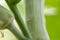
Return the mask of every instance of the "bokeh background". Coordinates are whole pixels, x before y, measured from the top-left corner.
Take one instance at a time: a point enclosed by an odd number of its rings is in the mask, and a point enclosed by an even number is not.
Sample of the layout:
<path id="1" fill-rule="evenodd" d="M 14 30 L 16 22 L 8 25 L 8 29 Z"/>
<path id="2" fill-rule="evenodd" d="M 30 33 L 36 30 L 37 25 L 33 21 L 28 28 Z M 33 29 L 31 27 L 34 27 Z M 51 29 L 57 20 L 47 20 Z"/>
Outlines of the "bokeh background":
<path id="1" fill-rule="evenodd" d="M 55 11 L 51 13 L 56 14 L 54 15 L 45 15 L 46 20 L 46 24 L 47 30 L 49 34 L 51 40 L 60 40 L 60 0 L 45 0 L 45 6 L 49 7 L 53 7 L 51 8 L 55 9 Z"/>

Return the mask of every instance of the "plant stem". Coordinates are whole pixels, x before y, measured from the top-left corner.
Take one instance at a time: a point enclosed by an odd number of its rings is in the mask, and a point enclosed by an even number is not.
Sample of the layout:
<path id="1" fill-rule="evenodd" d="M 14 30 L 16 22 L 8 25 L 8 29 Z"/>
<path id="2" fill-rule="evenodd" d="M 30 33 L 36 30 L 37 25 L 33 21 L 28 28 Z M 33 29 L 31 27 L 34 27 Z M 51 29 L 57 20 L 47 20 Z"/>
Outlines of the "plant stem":
<path id="1" fill-rule="evenodd" d="M 48 34 L 46 30 L 45 24 L 43 18 L 44 20 L 44 0 L 25 0 L 25 5 L 26 17 L 26 23 L 32 35 L 33 39 L 34 40 L 49 40 L 49 38 Z"/>
<path id="2" fill-rule="evenodd" d="M 16 20 L 22 31 L 22 32 L 24 35 L 25 36 L 28 38 L 32 38 L 31 37 L 30 33 L 28 29 L 24 23 L 24 22 L 21 16 L 20 15 L 20 14 L 16 6 L 17 5 L 9 4 L 10 3 L 6 0 L 5 0 L 12 12 L 14 13 L 15 17 Z"/>
<path id="3" fill-rule="evenodd" d="M 7 26 L 7 30 L 8 28 L 18 39 L 19 40 L 27 40 L 27 38 L 23 35 L 22 35 L 18 29 L 16 27 L 13 21 L 12 23 L 11 23 Z"/>
<path id="4" fill-rule="evenodd" d="M 27 38 L 22 34 L 20 32 L 16 27 L 13 20 L 14 20 L 14 15 L 11 13 L 13 12 L 11 12 L 2 6 L 0 4 L 0 30 L 8 29 L 20 40 L 20 39 L 23 40 L 27 40 Z"/>

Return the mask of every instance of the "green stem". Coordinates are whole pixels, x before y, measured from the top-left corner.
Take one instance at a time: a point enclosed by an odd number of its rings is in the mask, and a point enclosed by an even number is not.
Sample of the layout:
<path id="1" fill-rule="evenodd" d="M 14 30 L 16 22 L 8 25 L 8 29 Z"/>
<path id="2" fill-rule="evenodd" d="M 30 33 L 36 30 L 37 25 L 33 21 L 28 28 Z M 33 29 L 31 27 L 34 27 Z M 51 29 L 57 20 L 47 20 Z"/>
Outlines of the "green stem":
<path id="1" fill-rule="evenodd" d="M 20 39 L 23 40 L 28 40 L 24 35 L 20 33 L 20 32 L 16 27 L 13 21 L 14 19 L 14 14 L 13 16 L 12 12 L 8 11 L 7 9 L 0 5 L 0 10 L 1 8 L 0 13 L 0 30 L 8 29 L 20 40 Z"/>
<path id="2" fill-rule="evenodd" d="M 26 23 L 32 35 L 33 39 L 34 40 L 49 40 L 49 37 L 47 32 L 46 29 L 44 21 L 44 13 L 43 15 L 44 11 L 43 12 L 44 8 L 44 0 L 25 0 L 25 5 L 26 17 Z"/>
<path id="3" fill-rule="evenodd" d="M 29 38 L 31 38 L 30 31 L 29 33 L 28 29 L 24 23 L 24 22 L 21 16 L 20 15 L 20 14 L 16 6 L 17 5 L 9 4 L 10 3 L 6 0 L 5 0 L 7 3 L 12 12 L 14 13 L 16 21 L 18 22 L 18 24 L 20 27 L 22 31 L 22 32 L 24 35 L 25 36 Z"/>
<path id="4" fill-rule="evenodd" d="M 13 22 L 7 26 L 7 30 L 8 28 L 18 39 L 19 40 L 27 40 L 27 38 L 23 35 L 22 35 Z"/>

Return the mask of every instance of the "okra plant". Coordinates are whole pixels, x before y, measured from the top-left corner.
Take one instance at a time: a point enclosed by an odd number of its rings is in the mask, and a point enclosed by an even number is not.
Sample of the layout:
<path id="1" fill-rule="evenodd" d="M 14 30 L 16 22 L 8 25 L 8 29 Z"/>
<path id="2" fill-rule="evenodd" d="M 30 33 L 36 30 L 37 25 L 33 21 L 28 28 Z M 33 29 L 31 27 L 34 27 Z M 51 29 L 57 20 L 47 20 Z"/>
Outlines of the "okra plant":
<path id="1" fill-rule="evenodd" d="M 17 7 L 17 4 L 22 0 L 5 0 L 9 7 L 12 12 L 9 11 L 5 8 L 1 6 L 0 5 L 0 9 L 2 9 L 0 12 L 1 12 L 0 15 L 0 19 L 1 19 L 0 24 L 0 29 L 2 29 L 2 30 L 7 28 L 8 29 L 19 39 L 17 40 L 49 40 L 49 37 L 47 32 L 46 29 L 45 25 L 43 21 L 44 16 L 43 12 L 44 14 L 43 10 L 44 6 L 44 0 L 23 0 L 25 1 L 24 5 L 25 3 L 25 11 L 26 17 L 25 15 L 26 21 L 26 25 L 24 22 Z M 23 34 L 22 36 L 19 31 L 15 26 L 13 20 L 15 19 L 16 20 Z M 2 13 L 2 11 L 3 11 L 3 12 Z M 4 16 L 3 17 L 3 15 L 4 15 Z M 1 18 L 1 17 L 2 17 L 3 18 Z"/>
<path id="2" fill-rule="evenodd" d="M 33 40 L 49 40 L 48 32 L 47 32 L 46 28 L 45 24 L 46 26 L 44 16 L 44 0 L 25 0 L 25 7 L 26 19 L 26 23 L 29 30 L 33 38 Z"/>
<path id="3" fill-rule="evenodd" d="M 13 21 L 14 20 L 14 16 L 12 12 L 9 11 L 5 8 L 0 5 L 0 30 L 8 29 L 20 40 L 20 39 L 22 40 L 26 40 L 29 39 L 23 36 L 25 35 L 21 35 L 20 31 L 17 29 Z M 3 12 L 2 13 L 2 11 L 3 11 Z"/>
<path id="4" fill-rule="evenodd" d="M 16 20 L 22 31 L 22 32 L 24 35 L 25 36 L 29 38 L 32 38 L 30 34 L 28 29 L 24 23 L 24 22 L 21 16 L 20 15 L 19 11 L 17 7 L 17 4 L 18 0 L 13 1 L 13 2 L 10 0 L 5 0 L 12 12 L 14 13 L 15 17 Z M 16 3 L 16 1 L 17 1 L 17 2 Z M 15 3 L 15 4 L 14 5 L 14 3 Z"/>

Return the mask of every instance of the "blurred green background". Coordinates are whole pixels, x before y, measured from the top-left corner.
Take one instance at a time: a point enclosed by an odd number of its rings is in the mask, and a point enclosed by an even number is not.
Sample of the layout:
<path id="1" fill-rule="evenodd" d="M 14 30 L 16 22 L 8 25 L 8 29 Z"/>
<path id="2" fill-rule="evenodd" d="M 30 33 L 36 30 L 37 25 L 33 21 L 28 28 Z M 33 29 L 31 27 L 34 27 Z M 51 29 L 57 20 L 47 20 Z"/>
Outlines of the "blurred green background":
<path id="1" fill-rule="evenodd" d="M 46 20 L 46 24 L 47 30 L 49 34 L 51 40 L 60 40 L 60 0 L 45 0 L 45 6 L 47 6 L 56 8 L 56 14 L 58 15 L 45 15 Z"/>

